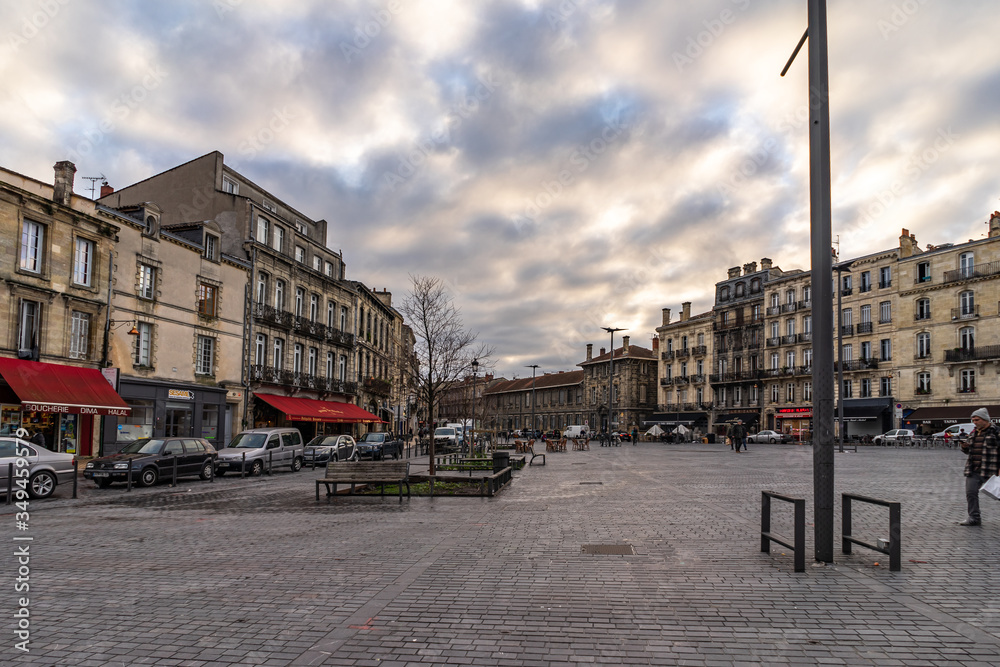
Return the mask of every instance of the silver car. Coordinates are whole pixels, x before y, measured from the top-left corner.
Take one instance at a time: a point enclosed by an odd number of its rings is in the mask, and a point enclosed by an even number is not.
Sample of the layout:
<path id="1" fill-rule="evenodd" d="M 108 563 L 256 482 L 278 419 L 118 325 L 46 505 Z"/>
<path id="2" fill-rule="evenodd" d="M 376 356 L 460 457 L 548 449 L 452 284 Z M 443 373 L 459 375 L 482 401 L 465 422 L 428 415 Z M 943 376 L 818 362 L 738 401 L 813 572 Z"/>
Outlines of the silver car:
<path id="1" fill-rule="evenodd" d="M 303 464 L 304 454 L 304 446 L 300 432 L 293 428 L 258 428 L 244 431 L 236 435 L 226 448 L 219 450 L 216 471 L 217 476 L 222 476 L 228 472 L 240 472 L 246 465 L 246 474 L 257 476 L 263 473 L 269 467 L 288 467 L 293 472 L 300 470 Z"/>
<path id="2" fill-rule="evenodd" d="M 65 453 L 53 452 L 43 447 L 29 443 L 18 437 L 0 437 L 0 488 L 5 494 L 8 488 L 9 464 L 14 463 L 13 475 L 14 489 L 22 488 L 17 481 L 21 479 L 27 479 L 27 491 L 32 498 L 41 499 L 51 496 L 58 485 L 72 483 L 74 474 L 74 455 Z M 18 459 L 27 460 L 27 466 L 18 463 Z M 28 473 L 20 473 L 26 468 Z"/>

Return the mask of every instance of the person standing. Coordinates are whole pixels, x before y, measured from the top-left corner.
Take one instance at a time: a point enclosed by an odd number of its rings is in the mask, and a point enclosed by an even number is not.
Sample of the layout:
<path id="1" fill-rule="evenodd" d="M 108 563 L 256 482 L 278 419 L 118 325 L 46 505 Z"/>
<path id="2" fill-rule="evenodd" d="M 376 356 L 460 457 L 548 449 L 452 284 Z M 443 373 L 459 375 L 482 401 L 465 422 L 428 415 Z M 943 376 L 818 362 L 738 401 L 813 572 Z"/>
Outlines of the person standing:
<path id="1" fill-rule="evenodd" d="M 972 413 L 972 421 L 976 429 L 961 445 L 962 452 L 968 455 L 964 471 L 966 479 L 967 517 L 958 523 L 963 526 L 981 526 L 981 517 L 979 501 L 979 489 L 990 476 L 1000 474 L 1000 431 L 992 424 L 987 408 L 980 408 Z"/>
<path id="2" fill-rule="evenodd" d="M 736 453 L 739 453 L 741 447 L 746 451 L 746 441 L 747 431 L 741 420 L 738 420 L 734 426 L 734 434 L 733 441 Z"/>
<path id="3" fill-rule="evenodd" d="M 637 427 L 634 426 L 631 433 L 631 437 L 633 446 L 637 445 L 638 439 L 638 431 Z"/>

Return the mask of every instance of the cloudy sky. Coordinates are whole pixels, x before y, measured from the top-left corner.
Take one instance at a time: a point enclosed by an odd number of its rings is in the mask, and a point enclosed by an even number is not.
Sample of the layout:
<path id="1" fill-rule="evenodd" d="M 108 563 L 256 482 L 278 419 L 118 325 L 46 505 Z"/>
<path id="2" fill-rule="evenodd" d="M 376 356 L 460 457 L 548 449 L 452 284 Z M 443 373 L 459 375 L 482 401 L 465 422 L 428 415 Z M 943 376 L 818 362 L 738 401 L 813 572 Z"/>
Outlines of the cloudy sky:
<path id="1" fill-rule="evenodd" d="M 511 377 L 535 362 L 544 370 L 575 369 L 589 343 L 608 345 L 602 326 L 627 327 L 633 343 L 648 346 L 664 306 L 676 311 L 687 300 L 695 313 L 711 309 L 714 282 L 726 278 L 726 268 L 769 257 L 781 268 L 809 268 L 807 57 L 805 49 L 784 79 L 778 75 L 807 24 L 806 0 L 283 0 L 116 1 L 30 0 L 0 4 L 0 165 L 46 181 L 58 159 L 77 163 L 76 193 L 89 195 L 87 176 L 103 176 L 120 188 L 213 150 L 224 152 L 227 163 L 311 217 L 330 220 L 330 246 L 344 251 L 350 277 L 404 297 L 412 273 L 445 279 L 468 325 L 497 349 L 497 370 Z M 1000 207 L 1000 49 L 994 33 L 1000 16 L 997 0 L 835 0 L 829 3 L 833 225 L 844 258 L 896 246 L 903 226 L 923 245 L 980 238 L 990 213 Z"/>

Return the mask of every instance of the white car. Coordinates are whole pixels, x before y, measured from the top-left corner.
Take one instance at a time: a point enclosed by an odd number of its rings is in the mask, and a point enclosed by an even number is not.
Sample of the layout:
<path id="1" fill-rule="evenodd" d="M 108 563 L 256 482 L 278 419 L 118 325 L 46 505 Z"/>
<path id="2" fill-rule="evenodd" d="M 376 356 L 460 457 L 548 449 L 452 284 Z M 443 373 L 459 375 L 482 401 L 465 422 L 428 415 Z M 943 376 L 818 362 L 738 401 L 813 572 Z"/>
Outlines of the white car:
<path id="1" fill-rule="evenodd" d="M 876 436 L 872 439 L 875 445 L 882 445 L 900 442 L 906 442 L 911 440 L 916 436 L 915 431 L 908 429 L 893 429 L 881 435 Z"/>
<path id="2" fill-rule="evenodd" d="M 963 423 L 950 426 L 941 432 L 936 433 L 931 437 L 938 438 L 963 438 L 972 433 L 975 429 L 975 425 L 972 423 Z"/>
<path id="3" fill-rule="evenodd" d="M 51 496 L 58 484 L 71 484 L 75 473 L 73 465 L 74 454 L 55 452 L 18 438 L 5 436 L 0 439 L 0 490 L 6 495 L 9 464 L 14 463 L 14 489 L 25 488 L 32 499 L 42 499 Z M 19 486 L 18 481 L 27 478 L 27 487 Z M 19 458 L 24 459 L 23 463 L 18 463 Z"/>
<path id="4" fill-rule="evenodd" d="M 791 435 L 781 433 L 771 430 L 762 430 L 754 434 L 746 436 L 749 443 L 786 443 L 791 441 Z"/>

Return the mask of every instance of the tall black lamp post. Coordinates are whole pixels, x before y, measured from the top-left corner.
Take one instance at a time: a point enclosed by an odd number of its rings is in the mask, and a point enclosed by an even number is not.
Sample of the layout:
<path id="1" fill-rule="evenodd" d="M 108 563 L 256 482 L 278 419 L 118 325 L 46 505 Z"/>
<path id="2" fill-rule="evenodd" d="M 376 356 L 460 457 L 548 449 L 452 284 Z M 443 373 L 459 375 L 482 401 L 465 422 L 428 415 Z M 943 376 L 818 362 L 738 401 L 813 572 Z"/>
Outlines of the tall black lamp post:
<path id="1" fill-rule="evenodd" d="M 472 413 L 471 434 L 470 453 L 475 446 L 475 432 L 476 410 L 476 383 L 479 364 L 478 359 L 474 359 L 471 363 L 473 371 L 473 385 L 472 389 L 473 393 L 472 400 Z"/>
<path id="2" fill-rule="evenodd" d="M 525 366 L 532 368 L 532 389 L 531 424 L 530 429 L 532 438 L 534 437 L 535 423 L 535 374 L 536 370 L 539 366 L 535 364 Z"/>
<path id="3" fill-rule="evenodd" d="M 608 383 L 609 387 L 608 406 L 609 404 L 608 425 L 608 429 L 609 435 L 612 431 L 613 407 L 614 402 L 613 391 L 613 372 L 614 350 L 614 334 L 619 331 L 624 331 L 624 328 L 606 327 L 602 327 L 603 330 L 610 333 L 611 337 L 610 359 L 609 366 L 609 378 Z"/>

